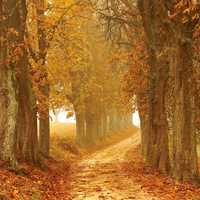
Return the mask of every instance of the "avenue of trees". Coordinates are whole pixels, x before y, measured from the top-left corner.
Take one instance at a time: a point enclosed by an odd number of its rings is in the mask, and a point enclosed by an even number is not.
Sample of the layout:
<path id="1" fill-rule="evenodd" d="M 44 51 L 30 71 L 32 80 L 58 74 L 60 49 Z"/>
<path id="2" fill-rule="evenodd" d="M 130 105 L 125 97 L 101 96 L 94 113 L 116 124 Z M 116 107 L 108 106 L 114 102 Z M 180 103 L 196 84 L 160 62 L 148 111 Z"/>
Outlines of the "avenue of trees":
<path id="1" fill-rule="evenodd" d="M 131 49 L 130 59 L 132 59 L 129 71 L 126 75 L 126 79 L 125 90 L 129 99 L 136 98 L 136 103 L 140 116 L 141 124 L 142 150 L 142 154 L 147 164 L 161 171 L 162 173 L 170 175 L 174 178 L 181 181 L 194 181 L 198 179 L 197 137 L 199 133 L 199 55 L 199 44 L 200 22 L 199 20 L 200 6 L 198 1 L 179 0 L 175 1 L 139 0 L 137 2 L 125 0 L 118 1 L 112 0 L 104 2 L 98 6 L 99 13 L 105 25 L 108 36 L 120 45 L 124 45 L 129 50 Z"/>
<path id="2" fill-rule="evenodd" d="M 72 110 L 76 114 L 77 128 L 77 142 L 81 145 L 86 146 L 94 144 L 99 140 L 105 138 L 107 133 L 112 133 L 131 125 L 132 115 L 130 109 L 124 109 L 123 102 L 119 95 L 122 90 L 118 80 L 122 80 L 122 75 L 124 70 L 119 62 L 117 68 L 109 56 L 110 53 L 114 54 L 111 44 L 106 44 L 102 33 L 96 28 L 97 20 L 88 2 L 81 1 L 77 2 L 53 1 L 48 3 L 42 0 L 34 1 L 19 0 L 21 1 L 0 1 L 0 75 L 0 103 L 1 107 L 0 128 L 0 159 L 10 164 L 15 170 L 18 166 L 18 163 L 24 161 L 41 166 L 44 158 L 49 158 L 50 138 L 50 124 L 49 111 L 62 107 Z M 91 21 L 92 17 L 96 23 Z M 92 33 L 97 34 L 93 37 Z"/>
<path id="3" fill-rule="evenodd" d="M 130 126 L 132 122 L 132 113 L 136 108 L 139 112 L 141 123 L 141 151 L 146 163 L 162 172 L 180 181 L 197 181 L 198 175 L 197 138 L 199 134 L 200 115 L 200 84 L 200 55 L 199 39 L 200 33 L 200 5 L 198 1 L 188 0 L 136 0 L 74 1 L 54 0 L 50 1 L 40 0 L 0 0 L 0 107 L 1 111 L 0 122 L 0 159 L 10 164 L 13 168 L 17 168 L 19 162 L 24 161 L 41 166 L 43 158 L 49 158 L 50 138 L 50 126 L 49 111 L 64 107 L 75 113 L 76 119 L 76 140 L 82 146 L 89 146 L 104 138 L 109 134 Z"/>

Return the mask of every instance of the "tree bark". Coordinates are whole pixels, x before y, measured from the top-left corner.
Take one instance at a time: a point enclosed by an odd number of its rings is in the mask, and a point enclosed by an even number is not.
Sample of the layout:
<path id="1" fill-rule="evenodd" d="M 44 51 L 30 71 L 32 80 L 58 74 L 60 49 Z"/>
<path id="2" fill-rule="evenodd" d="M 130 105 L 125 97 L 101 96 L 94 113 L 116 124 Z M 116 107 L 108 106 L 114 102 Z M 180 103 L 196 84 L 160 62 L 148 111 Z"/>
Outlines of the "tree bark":
<path id="1" fill-rule="evenodd" d="M 194 96 L 195 81 L 193 79 L 193 64 L 192 57 L 193 53 L 192 40 L 192 29 L 191 24 L 183 25 L 177 24 L 176 32 L 179 37 L 174 37 L 173 43 L 174 43 L 175 52 L 172 53 L 175 55 L 175 61 L 173 62 L 172 71 L 174 79 L 174 90 L 175 106 L 173 120 L 173 156 L 172 163 L 173 169 L 172 173 L 174 178 L 181 181 L 193 181 L 197 179 L 198 175 L 197 153 L 196 140 L 195 114 L 194 111 L 195 107 Z"/>
<path id="2" fill-rule="evenodd" d="M 17 134 L 19 143 L 18 147 L 20 147 L 19 152 L 21 152 L 21 157 L 28 162 L 36 164 L 39 162 L 38 146 L 37 127 L 37 119 L 36 100 L 35 95 L 32 87 L 31 78 L 29 72 L 28 62 L 27 58 L 27 54 L 25 52 L 23 60 L 23 67 L 19 75 L 19 101 L 18 122 L 17 120 L 18 127 Z"/>
<path id="3" fill-rule="evenodd" d="M 159 169 L 162 173 L 169 173 L 169 158 L 168 137 L 167 122 L 166 118 L 165 105 L 165 88 L 166 80 L 168 65 L 167 58 L 164 54 L 164 49 L 166 45 L 167 36 L 165 31 L 166 27 L 162 24 L 162 20 L 166 17 L 167 14 L 163 8 L 162 2 L 149 0 L 138 0 L 138 6 L 142 17 L 149 57 L 149 88 L 147 100 L 147 107 L 145 118 L 145 122 L 147 125 L 141 130 L 146 132 L 142 132 L 142 145 L 144 145 L 142 148 L 146 160 L 149 165 Z"/>
<path id="4" fill-rule="evenodd" d="M 44 112 L 40 114 L 39 123 L 39 145 L 40 153 L 45 157 L 49 157 L 50 139 L 50 130 L 49 109 L 49 91 L 50 89 L 48 81 L 48 75 L 47 71 L 45 67 L 47 51 L 47 44 L 45 32 L 45 28 L 44 23 L 45 23 L 44 19 L 45 15 L 44 16 L 45 8 L 45 4 L 44 0 L 38 0 L 37 3 L 37 13 L 38 21 L 37 19 L 38 29 L 38 33 L 39 53 L 39 61 L 41 61 L 41 69 L 42 79 L 46 80 L 44 84 L 39 86 L 41 93 L 45 98 L 46 103 L 42 102 L 38 102 L 41 104 L 38 106 L 42 106 L 44 110 Z"/>
<path id="5" fill-rule="evenodd" d="M 0 119 L 0 142 L 1 154 L 0 156 L 2 160 L 7 161 L 15 168 L 17 163 L 15 153 L 17 117 L 18 109 L 19 105 L 17 96 L 19 87 L 17 79 L 17 73 L 21 68 L 23 57 L 22 55 L 24 51 L 24 38 L 26 15 L 26 0 L 20 0 L 16 5 L 16 1 L 12 0 L 8 1 L 1 0 L 0 3 L 0 61 L 0 107 L 2 113 Z"/>

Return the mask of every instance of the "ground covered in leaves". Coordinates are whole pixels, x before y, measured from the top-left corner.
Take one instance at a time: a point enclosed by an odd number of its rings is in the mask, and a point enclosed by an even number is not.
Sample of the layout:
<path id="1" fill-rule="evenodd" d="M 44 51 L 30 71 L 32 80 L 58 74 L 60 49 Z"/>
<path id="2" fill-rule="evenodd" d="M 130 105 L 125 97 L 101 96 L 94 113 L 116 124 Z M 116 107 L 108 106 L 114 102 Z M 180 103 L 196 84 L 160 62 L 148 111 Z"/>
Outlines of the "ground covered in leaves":
<path id="1" fill-rule="evenodd" d="M 69 164 L 70 163 L 52 160 L 47 162 L 49 167 L 48 171 L 43 171 L 34 167 L 23 165 L 23 171 L 17 173 L 17 174 L 12 171 L 10 171 L 5 168 L 1 168 L 0 173 L 0 199 L 3 200 L 13 199 L 18 200 L 60 200 L 69 199 L 69 191 L 70 185 L 69 187 L 70 182 L 69 177 Z"/>
<path id="2" fill-rule="evenodd" d="M 72 190 L 71 194 L 73 200 L 80 200 L 84 199 L 91 200 L 127 200 L 131 199 L 140 200 L 200 200 L 200 188 L 190 184 L 184 184 L 176 183 L 168 177 L 162 176 L 156 171 L 144 165 L 144 163 L 140 155 L 139 145 L 140 141 L 139 132 L 135 132 L 134 135 L 116 144 L 102 150 L 96 152 L 84 159 L 75 166 L 72 167 Z"/>
<path id="3" fill-rule="evenodd" d="M 52 136 L 51 154 L 53 157 L 44 163 L 48 166 L 48 170 L 40 170 L 39 168 L 23 165 L 21 166 L 23 170 L 15 173 L 2 165 L 0 169 L 0 200 L 16 199 L 17 200 L 133 200 L 200 200 L 200 188 L 190 184 L 184 184 L 176 183 L 168 177 L 161 175 L 156 171 L 144 165 L 139 151 L 140 138 L 138 129 L 134 128 L 125 130 L 118 134 L 112 135 L 105 141 L 99 141 L 94 148 L 87 150 L 80 149 L 75 145 L 74 138 L 74 133 L 75 129 L 74 125 L 68 125 L 66 130 L 66 125 L 61 125 L 55 124 L 54 130 Z M 62 130 L 66 131 L 64 135 Z"/>
<path id="4" fill-rule="evenodd" d="M 152 169 L 152 168 L 145 166 L 145 165 L 140 154 L 140 150 L 139 145 L 135 147 L 134 147 L 128 152 L 127 153 L 126 158 L 126 162 L 122 163 L 121 168 L 123 172 L 127 174 L 127 176 L 135 182 L 135 183 L 140 184 L 142 190 L 153 196 L 158 198 L 161 200 L 200 200 L 200 186 L 196 186 L 188 183 L 179 183 L 166 176 L 162 175 L 157 171 Z"/>

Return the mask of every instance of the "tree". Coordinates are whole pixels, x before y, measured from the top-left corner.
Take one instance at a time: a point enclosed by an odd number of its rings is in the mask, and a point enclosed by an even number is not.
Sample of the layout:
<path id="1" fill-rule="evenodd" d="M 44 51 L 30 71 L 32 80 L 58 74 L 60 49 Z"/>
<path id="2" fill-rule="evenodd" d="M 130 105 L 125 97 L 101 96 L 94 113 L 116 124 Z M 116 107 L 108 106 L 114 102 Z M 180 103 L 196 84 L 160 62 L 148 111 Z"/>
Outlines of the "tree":
<path id="1" fill-rule="evenodd" d="M 0 120 L 1 132 L 0 130 L 1 141 L 0 139 L 1 147 L 1 159 L 10 163 L 14 168 L 16 165 L 15 144 L 16 142 L 16 124 L 18 109 L 19 104 L 17 98 L 17 94 L 19 89 L 19 85 L 17 79 L 17 72 L 21 67 L 24 42 L 24 25 L 26 14 L 26 10 L 23 10 L 20 15 L 20 5 L 24 6 L 25 1 L 19 1 L 19 4 L 11 15 L 9 14 L 15 6 L 15 1 L 11 1 L 7 2 L 1 1 L 0 4 L 0 8 L 1 12 L 0 17 L 0 65 L 1 69 L 0 72 L 1 76 L 0 81 L 1 95 L 0 102 L 0 106 L 2 110 L 2 114 Z"/>
<path id="2" fill-rule="evenodd" d="M 32 163 L 38 162 L 37 131 L 36 102 L 32 86 L 31 78 L 29 72 L 30 67 L 28 61 L 28 55 L 26 46 L 25 35 L 27 12 L 26 1 L 22 0 L 17 3 L 15 1 L 1 2 L 1 69 L 0 71 L 3 76 L 1 80 L 2 94 L 2 108 L 6 117 L 1 121 L 3 131 L 1 132 L 2 142 L 1 156 L 2 160 L 9 161 L 12 166 L 16 168 L 17 159 L 23 159 Z"/>
<path id="3" fill-rule="evenodd" d="M 40 152 L 44 157 L 48 157 L 49 156 L 50 142 L 50 131 L 49 110 L 49 90 L 48 73 L 45 64 L 46 64 L 47 48 L 48 47 L 47 43 L 45 21 L 45 1 L 43 0 L 39 0 L 37 3 L 37 15 L 38 19 L 37 22 L 38 28 L 39 58 L 38 62 L 40 63 L 40 69 L 41 77 L 39 89 L 41 97 L 38 99 L 40 104 L 39 107 L 43 109 L 40 109 L 39 128 L 39 146 Z"/>
<path id="4" fill-rule="evenodd" d="M 176 179 L 183 180 L 193 180 L 197 175 L 196 139 L 195 134 L 196 130 L 194 108 L 194 92 L 197 87 L 194 78 L 194 70 L 192 60 L 192 54 L 193 50 L 192 46 L 193 38 L 198 36 L 199 28 L 199 21 L 198 12 L 199 6 L 192 1 L 171 1 L 167 2 L 161 1 L 147 1 L 139 0 L 137 6 L 140 12 L 140 19 L 136 4 L 124 1 L 107 1 L 97 5 L 97 9 L 106 25 L 106 32 L 115 43 L 122 44 L 129 44 L 130 59 L 133 61 L 129 63 L 130 68 L 125 77 L 125 84 L 124 88 L 126 96 L 125 100 L 136 106 L 139 111 L 141 121 L 142 151 L 144 157 L 147 163 L 164 173 L 173 174 Z M 174 140 L 174 148 L 169 148 L 169 144 Z M 192 88 L 187 86 L 194 80 Z M 168 138 L 173 132 L 173 139 Z M 145 34 L 138 35 L 138 31 Z M 186 149 L 187 155 L 185 153 Z"/>
<path id="5" fill-rule="evenodd" d="M 173 125 L 173 170 L 172 174 L 176 179 L 185 181 L 192 180 L 196 180 L 198 176 L 197 156 L 196 137 L 195 114 L 194 112 L 195 108 L 195 103 L 194 103 L 196 83 L 194 80 L 193 50 L 193 34 L 195 30 L 196 25 L 199 23 L 199 19 L 194 17 L 199 11 L 199 6 L 195 5 L 192 1 L 187 2 L 185 1 L 179 1 L 171 5 L 171 14 L 175 16 L 173 16 L 171 22 L 174 26 L 172 37 L 173 56 L 171 62 L 171 71 L 172 76 L 174 93 L 173 92 L 174 104 L 174 108 L 173 117 L 172 121 Z"/>

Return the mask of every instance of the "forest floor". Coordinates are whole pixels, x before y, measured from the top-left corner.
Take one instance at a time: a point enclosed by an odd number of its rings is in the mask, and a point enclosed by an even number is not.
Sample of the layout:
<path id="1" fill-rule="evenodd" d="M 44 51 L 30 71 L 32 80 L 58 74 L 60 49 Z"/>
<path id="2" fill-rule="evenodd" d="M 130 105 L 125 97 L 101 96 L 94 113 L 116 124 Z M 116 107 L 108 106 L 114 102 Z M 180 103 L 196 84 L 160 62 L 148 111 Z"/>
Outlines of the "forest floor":
<path id="1" fill-rule="evenodd" d="M 98 151 L 80 161 L 78 164 L 72 167 L 72 199 L 77 200 L 81 200 L 85 199 L 90 200 L 106 199 L 107 200 L 130 200 L 128 199 L 145 200 L 156 199 L 151 195 L 145 192 L 141 189 L 141 185 L 135 182 L 128 175 L 122 168 L 126 158 L 126 154 L 133 146 L 137 146 L 140 143 L 139 134 L 134 134 L 134 136 L 128 138 L 118 143 L 103 150 Z"/>
<path id="2" fill-rule="evenodd" d="M 73 166 L 71 175 L 72 183 L 71 199 L 78 200 L 133 200 L 131 199 L 140 200 L 200 200 L 200 188 L 190 184 L 182 184 L 176 183 L 168 177 L 160 175 L 159 172 L 145 166 L 140 155 L 139 148 L 140 140 L 139 131 L 135 131 L 134 135 L 103 150 L 100 150 L 88 156 Z"/>
<path id="3" fill-rule="evenodd" d="M 35 167 L 23 165 L 24 172 L 14 173 L 2 165 L 0 169 L 0 200 L 8 200 L 12 199 L 19 200 L 133 200 L 200 200 L 200 188 L 190 184 L 184 184 L 176 183 L 168 177 L 161 175 L 156 171 L 144 165 L 144 163 L 140 155 L 140 150 L 139 145 L 140 141 L 139 130 L 135 128 L 125 130 L 120 133 L 111 136 L 105 141 L 99 142 L 96 147 L 89 150 L 84 150 L 79 148 L 75 145 L 74 138 L 75 124 L 54 124 L 52 128 L 52 139 L 51 152 L 52 158 L 46 161 L 49 170 L 43 171 Z"/>

